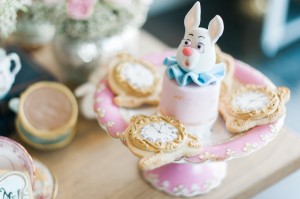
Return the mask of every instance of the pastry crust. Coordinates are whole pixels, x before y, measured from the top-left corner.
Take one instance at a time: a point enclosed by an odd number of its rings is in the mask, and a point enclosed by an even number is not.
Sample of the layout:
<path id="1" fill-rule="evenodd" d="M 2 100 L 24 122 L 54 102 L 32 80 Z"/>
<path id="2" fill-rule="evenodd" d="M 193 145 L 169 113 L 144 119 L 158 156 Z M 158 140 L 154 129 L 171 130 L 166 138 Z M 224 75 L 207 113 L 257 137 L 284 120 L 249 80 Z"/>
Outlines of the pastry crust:
<path id="1" fill-rule="evenodd" d="M 181 122 L 171 117 L 161 116 L 152 116 L 138 115 L 132 117 L 128 127 L 125 131 L 120 137 L 125 140 L 130 151 L 135 155 L 141 159 L 139 163 L 140 168 L 145 170 L 154 169 L 164 165 L 170 163 L 183 156 L 188 157 L 199 154 L 201 151 L 202 145 L 199 139 L 191 134 L 187 133 L 185 128 Z M 160 142 L 158 141 L 152 142 L 146 139 L 141 136 L 142 129 L 146 126 L 154 123 L 158 123 L 160 122 L 164 122 L 171 125 L 177 129 L 178 134 L 177 138 L 171 141 L 165 142 Z"/>
<path id="2" fill-rule="evenodd" d="M 144 104 L 153 105 L 157 105 L 159 102 L 159 95 L 161 88 L 161 79 L 159 76 L 157 68 L 153 65 L 149 63 L 135 58 L 128 54 L 123 53 L 117 55 L 115 60 L 111 64 L 108 76 L 108 79 L 111 90 L 116 94 L 114 101 L 118 106 L 129 108 L 133 108 L 138 107 Z M 145 73 L 153 76 L 147 77 L 149 81 L 143 84 L 144 85 L 139 85 L 133 80 L 128 77 L 128 71 L 125 71 L 131 68 L 129 67 L 136 67 L 141 70 Z M 133 77 L 138 80 L 142 80 L 143 76 L 136 75 Z"/>

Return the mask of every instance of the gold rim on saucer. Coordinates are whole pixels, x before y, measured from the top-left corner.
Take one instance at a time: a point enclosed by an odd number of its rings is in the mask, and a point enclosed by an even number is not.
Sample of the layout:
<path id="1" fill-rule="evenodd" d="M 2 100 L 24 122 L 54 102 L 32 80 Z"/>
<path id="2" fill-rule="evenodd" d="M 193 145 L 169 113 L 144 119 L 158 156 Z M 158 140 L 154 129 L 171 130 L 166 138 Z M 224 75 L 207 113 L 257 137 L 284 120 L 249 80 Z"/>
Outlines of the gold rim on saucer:
<path id="1" fill-rule="evenodd" d="M 53 187 L 53 188 L 50 194 L 48 195 L 44 195 L 38 196 L 47 199 L 55 199 L 57 197 L 58 189 L 58 183 L 57 178 L 49 168 L 42 162 L 38 159 L 34 158 L 34 164 L 35 164 L 37 168 L 42 169 L 39 171 L 42 171 L 42 174 L 48 173 L 50 176 L 52 180 L 53 184 L 51 183 Z M 48 179 L 43 176 L 36 177 L 40 179 L 38 180 L 45 180 Z M 33 190 L 34 194 L 37 191 Z M 42 183 L 43 185 L 46 183 Z M 44 193 L 44 191 L 41 192 Z M 48 190 L 50 189 L 45 189 Z"/>

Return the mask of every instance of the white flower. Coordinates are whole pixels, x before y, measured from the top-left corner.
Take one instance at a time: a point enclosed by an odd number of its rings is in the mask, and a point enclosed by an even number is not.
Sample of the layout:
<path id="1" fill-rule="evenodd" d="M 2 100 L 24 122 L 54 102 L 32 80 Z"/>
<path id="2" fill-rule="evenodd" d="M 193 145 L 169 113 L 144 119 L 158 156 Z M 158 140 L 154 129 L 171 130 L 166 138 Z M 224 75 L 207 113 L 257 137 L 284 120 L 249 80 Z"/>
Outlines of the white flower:
<path id="1" fill-rule="evenodd" d="M 17 13 L 19 10 L 25 9 L 25 7 L 31 4 L 31 0 L 0 0 L 0 37 L 6 37 L 12 32 L 15 30 L 16 23 Z"/>
<path id="2" fill-rule="evenodd" d="M 60 6 L 57 16 L 57 34 L 64 34 L 67 38 L 90 41 L 97 40 L 119 34 L 124 30 L 129 27 L 140 27 L 145 21 L 149 7 L 149 3 L 153 0 L 100 0 L 102 1 L 95 0 L 95 4 L 93 7 L 93 12 L 83 12 L 77 13 L 70 18 L 70 12 L 66 12 L 65 6 Z M 81 6 L 80 9 L 86 11 L 85 6 Z M 71 0 L 74 1 L 87 2 L 80 0 Z M 74 8 L 78 8 L 75 5 Z"/>
<path id="3" fill-rule="evenodd" d="M 131 0 L 105 0 L 107 3 L 113 6 L 120 8 L 130 8 L 131 4 L 132 6 L 133 1 Z"/>

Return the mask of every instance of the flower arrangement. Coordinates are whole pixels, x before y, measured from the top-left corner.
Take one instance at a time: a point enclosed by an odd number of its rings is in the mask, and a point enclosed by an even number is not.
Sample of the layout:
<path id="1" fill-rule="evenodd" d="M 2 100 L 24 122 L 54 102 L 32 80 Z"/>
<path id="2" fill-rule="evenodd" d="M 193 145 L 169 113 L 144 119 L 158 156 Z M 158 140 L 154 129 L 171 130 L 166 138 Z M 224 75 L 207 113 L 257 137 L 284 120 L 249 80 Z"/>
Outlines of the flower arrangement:
<path id="1" fill-rule="evenodd" d="M 32 23 L 36 23 L 53 22 L 55 19 L 56 12 L 56 8 L 60 3 L 62 1 L 58 0 L 32 0 L 32 2 L 30 6 L 28 6 L 26 13 L 22 13 L 19 17 L 21 19 L 29 21 Z"/>
<path id="2" fill-rule="evenodd" d="M 152 0 L 68 0 L 60 6 L 60 9 L 58 19 L 58 24 L 57 29 L 58 33 L 66 34 L 69 37 L 75 39 L 98 39 L 102 37 L 108 37 L 112 35 L 116 34 L 121 31 L 127 26 L 141 26 L 145 20 L 149 6 Z"/>
<path id="3" fill-rule="evenodd" d="M 45 44 L 50 42 L 53 38 L 55 34 L 55 25 L 54 21 L 56 20 L 56 15 L 58 10 L 57 8 L 62 1 L 60 0 L 32 0 L 32 4 L 27 9 L 26 13 L 18 13 L 18 17 L 16 26 L 16 30 L 13 36 L 16 43 L 27 49 L 33 49 L 44 45 Z"/>
<path id="4" fill-rule="evenodd" d="M 26 10 L 26 6 L 30 5 L 31 4 L 31 0 L 0 0 L 0 37 L 6 37 L 15 30 L 16 27 L 17 13 L 20 10 Z"/>

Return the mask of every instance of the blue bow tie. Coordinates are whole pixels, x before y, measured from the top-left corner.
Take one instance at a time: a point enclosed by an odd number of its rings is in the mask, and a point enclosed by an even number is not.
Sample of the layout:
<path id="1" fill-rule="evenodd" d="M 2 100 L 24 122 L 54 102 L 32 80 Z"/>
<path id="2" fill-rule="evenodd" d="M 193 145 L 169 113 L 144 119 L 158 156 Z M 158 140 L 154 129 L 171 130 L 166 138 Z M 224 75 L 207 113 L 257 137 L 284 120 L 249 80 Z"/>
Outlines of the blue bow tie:
<path id="1" fill-rule="evenodd" d="M 208 72 L 200 73 L 200 74 L 193 72 L 187 72 L 182 69 L 181 68 L 178 64 L 178 63 L 175 57 L 166 57 L 163 63 L 167 68 L 167 74 L 170 79 L 174 79 L 174 77 L 176 81 L 179 86 L 185 86 L 193 82 L 194 83 L 199 86 L 203 86 L 216 83 L 216 82 L 221 80 L 224 78 L 225 74 L 225 65 L 222 63 L 217 64 Z"/>

